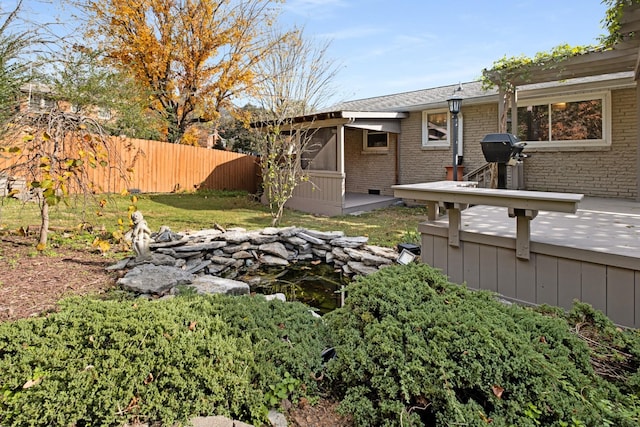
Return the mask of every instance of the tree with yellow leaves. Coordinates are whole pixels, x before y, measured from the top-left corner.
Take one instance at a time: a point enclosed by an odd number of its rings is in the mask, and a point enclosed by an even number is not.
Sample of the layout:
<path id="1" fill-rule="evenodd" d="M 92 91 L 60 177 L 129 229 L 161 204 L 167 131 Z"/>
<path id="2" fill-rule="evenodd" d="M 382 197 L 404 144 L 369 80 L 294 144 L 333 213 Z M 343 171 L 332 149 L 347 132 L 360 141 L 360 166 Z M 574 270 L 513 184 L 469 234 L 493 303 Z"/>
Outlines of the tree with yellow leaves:
<path id="1" fill-rule="evenodd" d="M 251 92 L 256 78 L 255 67 L 278 41 L 268 37 L 268 31 L 276 17 L 278 0 L 80 0 L 89 14 L 88 36 L 98 39 L 110 62 L 115 66 L 130 73 L 138 83 L 151 93 L 150 108 L 160 114 L 166 123 L 166 139 L 171 142 L 179 142 L 187 129 L 195 123 L 212 121 L 218 117 L 221 110 L 234 108 L 231 101 L 234 97 Z"/>

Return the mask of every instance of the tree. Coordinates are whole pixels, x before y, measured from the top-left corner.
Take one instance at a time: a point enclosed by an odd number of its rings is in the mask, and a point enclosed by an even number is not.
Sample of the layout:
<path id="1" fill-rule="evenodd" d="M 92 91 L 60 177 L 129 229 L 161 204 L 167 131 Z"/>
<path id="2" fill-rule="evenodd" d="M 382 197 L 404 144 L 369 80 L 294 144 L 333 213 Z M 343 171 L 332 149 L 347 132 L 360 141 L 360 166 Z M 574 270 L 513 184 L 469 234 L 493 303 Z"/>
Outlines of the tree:
<path id="1" fill-rule="evenodd" d="M 7 12 L 3 12 L 0 4 L 0 125 L 5 125 L 17 111 L 19 106 L 21 89 L 30 79 L 29 64 L 24 57 L 32 47 L 41 42 L 38 34 L 28 29 L 22 29 L 17 26 L 22 6 L 24 0 L 19 0 L 14 8 Z"/>
<path id="2" fill-rule="evenodd" d="M 271 36 L 274 41 L 280 41 L 258 65 L 258 73 L 264 78 L 258 85 L 256 98 L 260 108 L 275 118 L 293 117 L 312 113 L 327 102 L 335 93 L 333 83 L 339 71 L 339 65 L 327 55 L 330 44 L 329 40 L 318 45 L 313 39 L 306 38 L 303 29 L 297 29 L 289 33 L 281 33 L 274 31 Z"/>
<path id="3" fill-rule="evenodd" d="M 263 114 L 257 128 L 262 136 L 258 143 L 263 183 L 264 194 L 269 204 L 272 217 L 272 224 L 277 225 L 281 219 L 286 202 L 292 197 L 297 186 L 301 183 L 310 180 L 306 169 L 311 162 L 313 153 L 326 139 L 323 134 L 314 128 L 312 119 L 299 121 L 293 120 L 297 116 L 309 114 L 332 94 L 332 83 L 338 71 L 336 64 L 327 57 L 328 43 L 317 45 L 303 37 L 303 31 L 295 31 L 284 37 L 276 32 L 272 39 L 281 41 L 260 64 L 259 69 L 264 78 L 259 86 L 257 100 Z"/>
<path id="4" fill-rule="evenodd" d="M 141 88 L 130 76 L 107 65 L 101 52 L 76 44 L 58 51 L 48 59 L 50 74 L 41 79 L 48 84 L 54 99 L 71 105 L 73 110 L 78 113 L 95 117 L 103 116 L 102 127 L 112 135 L 122 135 L 143 139 L 160 139 L 162 126 L 159 116 L 148 108 L 149 93 Z"/>
<path id="5" fill-rule="evenodd" d="M 40 208 L 41 225 L 37 248 L 42 251 L 46 248 L 49 228 L 49 210 L 71 193 L 90 195 L 104 192 L 93 184 L 89 172 L 91 168 L 106 168 L 108 173 L 117 174 L 126 181 L 128 176 L 115 151 L 110 140 L 97 120 L 81 114 L 61 111 L 55 103 L 53 108 L 35 111 L 25 111 L 15 115 L 5 128 L 4 138 L 0 142 L 0 152 L 9 158 L 9 165 L 2 171 L 25 179 L 28 187 L 39 204 Z"/>
<path id="6" fill-rule="evenodd" d="M 222 108 L 232 108 L 231 99 L 252 89 L 256 77 L 255 66 L 278 42 L 264 36 L 275 18 L 276 9 L 272 7 L 278 0 L 138 0 L 134 2 L 127 0 L 84 0 L 83 4 L 91 17 L 88 36 L 99 39 L 108 58 L 115 67 L 130 74 L 152 97 L 150 107 L 161 115 L 166 124 L 166 139 L 171 142 L 179 142 L 188 127 L 195 123 L 211 121 L 217 117 Z"/>

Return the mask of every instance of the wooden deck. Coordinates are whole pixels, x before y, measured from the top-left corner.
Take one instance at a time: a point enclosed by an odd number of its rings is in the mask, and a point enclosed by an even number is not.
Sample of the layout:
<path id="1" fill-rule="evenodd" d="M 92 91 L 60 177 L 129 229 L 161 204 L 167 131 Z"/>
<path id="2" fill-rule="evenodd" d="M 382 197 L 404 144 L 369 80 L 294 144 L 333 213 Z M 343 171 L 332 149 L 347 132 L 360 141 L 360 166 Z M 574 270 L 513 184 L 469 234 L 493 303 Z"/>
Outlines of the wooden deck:
<path id="1" fill-rule="evenodd" d="M 420 224 L 418 229 L 422 234 L 422 260 L 442 270 L 454 283 L 465 283 L 471 288 L 495 291 L 510 300 L 532 304 L 547 304 L 570 308 L 574 300 L 584 301 L 605 313 L 618 325 L 640 328 L 640 202 L 613 199 L 583 198 L 575 213 L 541 211 L 530 223 L 530 260 L 516 257 L 516 220 L 508 217 L 508 208 L 493 206 L 473 206 L 461 212 L 460 227 L 460 246 L 449 245 L 447 216 Z"/>
<path id="2" fill-rule="evenodd" d="M 531 221 L 531 241 L 592 251 L 598 253 L 618 255 L 636 259 L 640 268 L 640 203 L 626 200 L 591 198 L 586 197 L 581 201 L 575 214 L 567 213 L 540 211 L 537 217 Z M 474 206 L 462 212 L 461 231 L 513 238 L 516 236 L 515 220 L 508 217 L 507 208 L 491 206 Z M 435 222 L 447 224 L 446 217 Z"/>

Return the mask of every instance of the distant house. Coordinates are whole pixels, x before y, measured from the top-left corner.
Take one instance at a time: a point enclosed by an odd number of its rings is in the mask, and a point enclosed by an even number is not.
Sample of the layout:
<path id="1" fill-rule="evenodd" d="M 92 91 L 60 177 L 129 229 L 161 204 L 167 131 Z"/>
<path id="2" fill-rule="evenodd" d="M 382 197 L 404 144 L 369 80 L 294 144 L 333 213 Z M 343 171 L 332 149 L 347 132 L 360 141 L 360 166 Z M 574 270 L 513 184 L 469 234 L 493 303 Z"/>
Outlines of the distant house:
<path id="1" fill-rule="evenodd" d="M 446 180 L 446 167 L 452 165 L 451 118 L 446 101 L 455 93 L 464 97 L 459 118 L 459 153 L 467 179 L 474 180 L 486 165 L 480 142 L 486 134 L 499 132 L 502 95 L 497 89 L 485 91 L 479 81 L 471 82 L 345 102 L 318 113 L 296 118 L 319 130 L 315 138 L 322 140 L 322 149 L 313 153 L 307 167 L 311 183 L 300 184 L 288 206 L 304 211 L 328 215 L 338 215 L 376 206 L 376 199 L 390 204 L 393 200 L 393 185 Z M 534 69 L 526 78 L 513 82 L 517 88 L 517 103 L 509 113 L 517 127 L 509 130 L 528 143 L 524 152 L 530 156 L 524 160 L 518 186 L 531 190 L 582 193 L 589 196 L 640 200 L 640 124 L 637 58 L 640 41 L 632 38 L 616 45 L 615 49 L 590 53 L 571 58 L 555 69 Z"/>

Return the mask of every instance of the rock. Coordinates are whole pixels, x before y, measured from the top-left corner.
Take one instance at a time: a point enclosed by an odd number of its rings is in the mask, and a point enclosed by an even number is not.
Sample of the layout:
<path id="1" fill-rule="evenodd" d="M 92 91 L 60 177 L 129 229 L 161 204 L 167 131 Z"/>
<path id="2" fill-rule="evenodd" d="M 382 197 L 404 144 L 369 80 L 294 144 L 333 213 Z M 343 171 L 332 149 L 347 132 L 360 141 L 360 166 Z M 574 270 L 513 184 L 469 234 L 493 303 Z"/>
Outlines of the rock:
<path id="1" fill-rule="evenodd" d="M 279 242 L 269 243 L 263 244 L 258 247 L 258 250 L 264 253 L 274 255 L 281 258 L 288 259 L 289 254 L 287 250 L 283 244 Z"/>
<path id="2" fill-rule="evenodd" d="M 151 233 L 151 237 L 155 243 L 168 243 L 183 240 L 181 239 L 187 240 L 183 235 L 176 233 L 172 232 L 170 228 L 166 226 L 162 226 L 157 233 Z"/>
<path id="3" fill-rule="evenodd" d="M 161 247 L 156 249 L 155 254 L 164 254 L 173 257 L 175 257 L 176 253 L 173 249 L 165 247 Z"/>
<path id="4" fill-rule="evenodd" d="M 150 248 L 155 249 L 160 248 L 164 248 L 182 245 L 187 243 L 189 240 L 185 235 L 183 238 L 179 240 L 162 241 L 158 242 L 158 241 L 150 243 Z"/>
<path id="5" fill-rule="evenodd" d="M 337 248 L 333 248 L 332 253 L 335 258 L 336 259 L 343 262 L 347 262 L 351 260 L 351 259 L 348 254 L 346 254 L 344 250 L 342 248 L 336 247 Z"/>
<path id="6" fill-rule="evenodd" d="M 173 250 L 177 252 L 183 252 L 204 251 L 213 250 L 221 248 L 228 244 L 224 241 L 211 241 L 211 242 L 188 244 L 178 247 L 174 247 Z"/>
<path id="7" fill-rule="evenodd" d="M 285 266 L 289 265 L 289 261 L 285 259 L 276 256 L 268 255 L 264 255 L 259 258 L 259 259 L 264 265 L 269 266 Z"/>
<path id="8" fill-rule="evenodd" d="M 191 283 L 196 276 L 192 274 L 177 268 L 168 266 L 158 266 L 151 264 L 144 264 L 134 268 L 116 282 L 118 285 L 127 290 L 142 294 L 150 294 L 163 295 L 168 292 L 175 286 L 187 284 Z"/>
<path id="9" fill-rule="evenodd" d="M 214 294 L 237 295 L 249 295 L 249 285 L 244 282 L 208 275 L 195 278 L 188 287 L 195 289 L 198 294 Z"/>
<path id="10" fill-rule="evenodd" d="M 281 293 L 276 293 L 274 294 L 268 295 L 264 295 L 264 297 L 267 301 L 278 300 L 284 302 L 286 302 L 286 298 L 285 294 Z"/>
<path id="11" fill-rule="evenodd" d="M 292 237 L 288 237 L 284 238 L 284 241 L 290 243 L 295 246 L 301 246 L 309 243 L 308 241 L 304 239 L 297 236 L 290 236 Z"/>
<path id="12" fill-rule="evenodd" d="M 211 264 L 211 260 L 198 260 L 195 262 L 187 263 L 185 266 L 185 271 L 189 273 L 194 274 L 204 269 Z"/>
<path id="13" fill-rule="evenodd" d="M 354 261 L 360 261 L 366 265 L 373 266 L 377 266 L 383 264 L 389 264 L 392 262 L 390 259 L 383 257 L 374 255 L 367 251 L 349 248 L 344 248 L 344 252 L 351 257 Z"/>
<path id="14" fill-rule="evenodd" d="M 237 245 L 228 245 L 222 248 L 223 251 L 228 254 L 232 254 L 236 252 L 243 251 L 247 251 L 253 248 L 257 248 L 257 247 L 253 245 L 248 241 L 247 241 Z"/>
<path id="15" fill-rule="evenodd" d="M 361 246 L 367 243 L 369 237 L 361 236 L 356 237 L 347 237 L 337 238 L 330 241 L 331 245 L 337 246 L 345 248 L 347 247 L 352 248 L 356 248 Z"/>
<path id="16" fill-rule="evenodd" d="M 235 264 L 235 259 L 227 257 L 217 256 L 210 256 L 209 258 L 213 263 L 228 266 Z"/>
<path id="17" fill-rule="evenodd" d="M 297 227 L 284 227 L 286 228 L 282 228 L 278 231 L 280 236 L 285 238 L 295 236 L 304 229 Z"/>
<path id="18" fill-rule="evenodd" d="M 191 233 L 187 237 L 190 241 L 197 242 L 203 242 L 212 240 L 218 237 L 224 233 L 220 230 L 213 228 L 215 229 L 204 229 Z"/>
<path id="19" fill-rule="evenodd" d="M 114 271 L 121 270 L 127 267 L 127 266 L 129 262 L 132 258 L 125 258 L 110 266 L 106 267 L 106 270 L 110 271 Z"/>
<path id="20" fill-rule="evenodd" d="M 347 264 L 350 270 L 357 274 L 364 276 L 377 272 L 379 270 L 375 267 L 369 266 L 364 264 L 364 263 L 356 261 L 351 261 L 347 263 Z"/>
<path id="21" fill-rule="evenodd" d="M 322 243 L 324 244 L 314 245 L 313 246 L 314 248 L 323 250 L 330 251 L 334 248 L 333 247 L 331 244 L 327 243 Z"/>
<path id="22" fill-rule="evenodd" d="M 243 231 L 228 231 L 219 237 L 229 243 L 239 244 L 243 242 L 246 242 L 250 240 L 250 235 Z"/>
<path id="23" fill-rule="evenodd" d="M 175 252 L 174 250 L 174 254 L 172 256 L 176 258 L 183 259 L 195 257 L 199 257 L 201 255 L 201 251 L 195 251 L 185 252 L 187 251 L 181 252 Z"/>
<path id="24" fill-rule="evenodd" d="M 192 426 L 195 427 L 253 427 L 252 425 L 230 419 L 223 416 L 209 416 L 207 417 L 195 417 L 190 420 Z M 124 427 L 149 427 L 149 423 L 134 423 L 132 424 L 124 424 Z"/>
<path id="25" fill-rule="evenodd" d="M 131 259 L 128 264 L 128 267 L 134 267 L 139 265 L 148 264 L 152 264 L 158 266 L 167 266 L 178 267 L 184 265 L 185 261 L 166 254 L 160 253 L 152 253 L 148 259 L 140 261 L 136 259 Z"/>
<path id="26" fill-rule="evenodd" d="M 259 232 L 257 233 L 250 233 L 250 242 L 256 245 L 261 245 L 263 244 L 276 242 L 278 240 L 278 236 L 276 235 L 267 235 Z"/>
<path id="27" fill-rule="evenodd" d="M 272 426 L 273 427 L 287 427 L 288 423 L 286 418 L 283 414 L 276 411 L 272 409 L 273 410 L 269 410 L 268 414 L 268 418 Z"/>
<path id="28" fill-rule="evenodd" d="M 222 273 L 230 268 L 229 266 L 217 264 L 212 264 L 207 267 L 207 271 L 209 274 L 216 275 Z"/>
<path id="29" fill-rule="evenodd" d="M 279 234 L 281 230 L 280 228 L 272 227 L 265 227 L 262 231 L 261 229 L 261 233 L 267 235 L 277 235 Z"/>
<path id="30" fill-rule="evenodd" d="M 334 255 L 332 252 L 328 251 L 327 251 L 325 255 L 325 262 L 329 264 L 332 264 L 334 261 Z"/>
<path id="31" fill-rule="evenodd" d="M 305 230 L 305 234 L 313 237 L 327 241 L 330 241 L 334 239 L 341 238 L 345 236 L 344 232 L 340 231 L 334 231 L 326 232 L 314 230 Z"/>
<path id="32" fill-rule="evenodd" d="M 326 250 L 322 249 L 312 248 L 311 251 L 315 257 L 323 259 L 326 258 L 327 253 L 329 253 Z"/>
<path id="33" fill-rule="evenodd" d="M 251 252 L 245 251 L 239 251 L 232 254 L 232 256 L 233 259 L 248 259 L 253 258 L 253 256 Z"/>
<path id="34" fill-rule="evenodd" d="M 320 245 L 325 243 L 325 241 L 319 238 L 307 234 L 307 230 L 304 231 L 299 233 L 298 232 L 297 236 L 313 244 Z"/>
<path id="35" fill-rule="evenodd" d="M 399 254 L 397 251 L 391 248 L 381 247 L 379 246 L 367 245 L 363 248 L 366 250 L 377 256 L 384 257 L 394 261 L 398 258 Z"/>
<path id="36" fill-rule="evenodd" d="M 223 416 L 210 416 L 208 417 L 196 417 L 191 419 L 192 427 L 254 427 L 251 425 L 243 422 L 232 420 Z"/>

